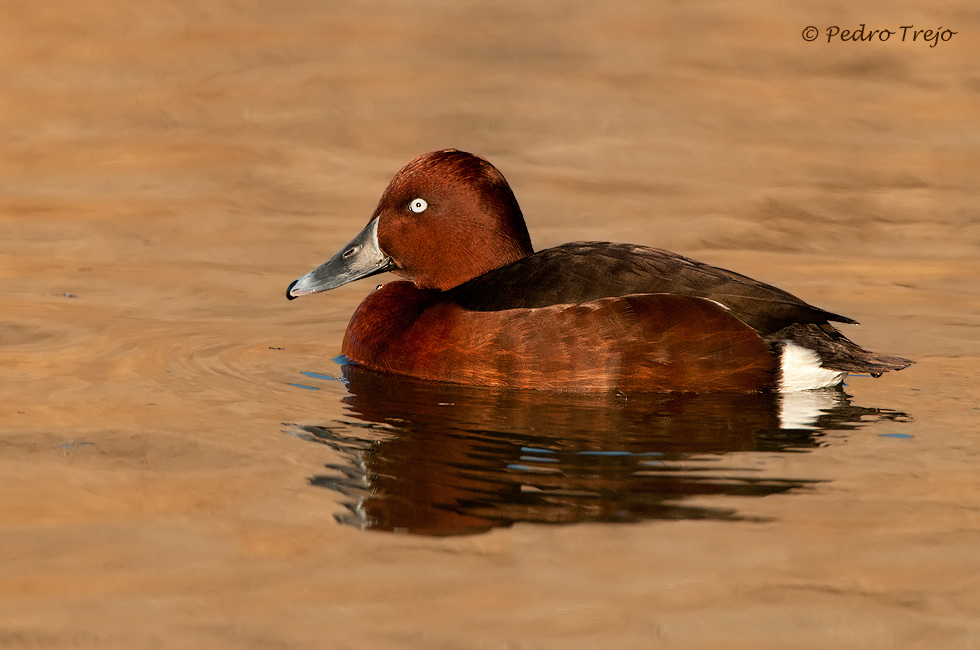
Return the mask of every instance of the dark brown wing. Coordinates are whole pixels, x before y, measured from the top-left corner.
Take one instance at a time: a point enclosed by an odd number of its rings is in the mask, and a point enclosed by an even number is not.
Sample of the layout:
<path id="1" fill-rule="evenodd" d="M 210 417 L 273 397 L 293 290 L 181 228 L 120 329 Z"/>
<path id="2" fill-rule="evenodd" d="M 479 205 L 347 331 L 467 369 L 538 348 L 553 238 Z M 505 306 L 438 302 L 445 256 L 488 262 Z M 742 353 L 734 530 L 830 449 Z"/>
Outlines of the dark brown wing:
<path id="1" fill-rule="evenodd" d="M 542 251 L 487 273 L 452 290 L 454 300 L 466 309 L 480 311 L 544 307 L 557 304 L 579 304 L 601 298 L 640 294 L 661 293 L 710 299 L 724 306 L 737 318 L 765 336 L 775 333 L 795 323 L 856 323 L 852 319 L 817 308 L 776 287 L 663 250 L 633 245 L 596 242 L 575 242 Z"/>

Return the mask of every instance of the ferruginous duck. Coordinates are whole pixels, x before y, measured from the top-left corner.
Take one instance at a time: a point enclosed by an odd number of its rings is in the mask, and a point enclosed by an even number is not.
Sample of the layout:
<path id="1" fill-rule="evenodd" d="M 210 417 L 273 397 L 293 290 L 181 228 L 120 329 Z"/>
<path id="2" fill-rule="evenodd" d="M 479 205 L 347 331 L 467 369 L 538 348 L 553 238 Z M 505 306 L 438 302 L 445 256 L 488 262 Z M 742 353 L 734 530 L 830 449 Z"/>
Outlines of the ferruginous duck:
<path id="1" fill-rule="evenodd" d="M 393 177 L 365 229 L 329 261 L 292 283 L 286 292 L 289 299 L 332 289 L 352 281 L 389 271 L 406 279 L 386 284 L 369 294 L 352 315 L 342 343 L 342 353 L 353 362 L 375 370 L 435 381 L 474 385 L 572 391 L 671 392 L 743 392 L 804 390 L 840 385 L 848 372 L 879 374 L 908 367 L 912 360 L 866 351 L 830 325 L 856 321 L 813 306 L 776 287 L 663 250 L 636 245 L 599 242 L 576 242 L 534 252 L 520 207 L 505 177 L 485 159 L 455 149 L 418 156 Z"/>

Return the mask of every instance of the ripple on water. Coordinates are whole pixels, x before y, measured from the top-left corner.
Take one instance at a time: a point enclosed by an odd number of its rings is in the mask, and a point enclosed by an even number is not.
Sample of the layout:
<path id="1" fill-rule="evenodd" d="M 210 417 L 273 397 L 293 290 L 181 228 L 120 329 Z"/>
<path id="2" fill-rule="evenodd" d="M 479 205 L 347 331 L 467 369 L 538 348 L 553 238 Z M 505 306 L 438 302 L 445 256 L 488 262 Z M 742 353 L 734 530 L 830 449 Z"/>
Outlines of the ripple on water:
<path id="1" fill-rule="evenodd" d="M 762 452 L 801 453 L 821 447 L 832 432 L 855 428 L 876 419 L 906 420 L 902 413 L 851 405 L 848 395 L 836 389 L 786 397 L 770 395 L 650 395 L 625 397 L 491 389 L 437 384 L 387 376 L 352 366 L 344 366 L 349 392 L 343 399 L 351 417 L 321 425 L 290 425 L 290 431 L 308 440 L 328 445 L 339 452 L 343 462 L 327 465 L 328 472 L 311 478 L 310 483 L 343 493 L 348 513 L 336 516 L 340 522 L 362 528 L 430 535 L 470 534 L 519 523 L 631 522 L 646 519 L 744 519 L 735 509 L 695 502 L 694 496 L 760 496 L 804 489 L 816 482 L 805 478 L 773 476 L 764 469 Z"/>
<path id="2" fill-rule="evenodd" d="M 0 323 L 0 340 L 13 359 L 22 357 L 25 370 L 55 378 L 66 374 L 80 379 L 79 389 L 98 384 L 107 392 L 120 381 L 145 383 L 146 389 L 154 391 L 153 401 L 167 401 L 171 398 L 199 406 L 223 402 L 236 404 L 267 401 L 277 396 L 269 388 L 280 385 L 282 353 L 264 342 L 269 333 L 258 323 L 253 327 L 217 322 L 202 321 L 149 322 L 118 317 L 97 319 L 88 313 L 84 318 L 68 319 L 39 326 Z M 127 392 L 128 400 L 138 400 L 148 396 L 138 392 Z M 238 330 L 230 336 L 228 330 L 232 325 Z M 126 390 L 136 390 L 131 382 Z"/>
<path id="3" fill-rule="evenodd" d="M 0 343 L 7 347 L 32 346 L 48 343 L 65 337 L 67 327 L 58 330 L 46 325 L 35 324 L 27 325 L 21 322 L 6 322 L 0 321 Z"/>
<path id="4" fill-rule="evenodd" d="M 197 399 L 202 398 L 237 402 L 266 401 L 276 398 L 269 386 L 281 386 L 282 349 L 262 343 L 267 333 L 257 326 L 255 332 L 236 333 L 233 337 L 228 337 L 224 326 L 209 325 L 196 330 L 180 333 L 168 346 L 160 348 L 161 357 L 156 361 L 165 369 L 170 390 L 179 395 L 190 395 Z"/>

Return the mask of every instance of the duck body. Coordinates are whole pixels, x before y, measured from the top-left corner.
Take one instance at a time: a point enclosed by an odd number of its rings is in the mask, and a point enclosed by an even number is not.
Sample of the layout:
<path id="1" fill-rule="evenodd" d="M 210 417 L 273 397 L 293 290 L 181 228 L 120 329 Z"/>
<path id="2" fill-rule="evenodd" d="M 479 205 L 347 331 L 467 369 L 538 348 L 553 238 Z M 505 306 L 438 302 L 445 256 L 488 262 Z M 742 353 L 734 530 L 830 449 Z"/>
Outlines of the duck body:
<path id="1" fill-rule="evenodd" d="M 364 231 L 331 260 L 289 286 L 289 298 L 334 288 L 352 280 L 390 270 L 410 280 L 385 284 L 370 294 L 353 314 L 342 344 L 342 353 L 354 362 L 376 370 L 442 382 L 545 390 L 648 392 L 748 392 L 818 388 L 840 384 L 848 372 L 878 373 L 911 365 L 908 359 L 871 353 L 850 341 L 829 323 L 855 321 L 813 306 L 776 287 L 660 249 L 626 244 L 581 241 L 533 253 L 521 211 L 504 177 L 485 160 L 454 149 L 424 155 L 408 164 L 392 181 Z"/>
<path id="2" fill-rule="evenodd" d="M 361 303 L 348 326 L 342 349 L 347 357 L 370 368 L 431 380 L 488 386 L 561 390 L 619 390 L 625 392 L 727 392 L 753 390 L 772 381 L 776 358 L 752 330 L 708 300 L 665 294 L 630 294 L 626 296 L 599 298 L 576 304 L 561 303 L 538 307 L 505 309 L 475 308 L 464 297 L 419 289 L 405 281 L 386 284 Z"/>

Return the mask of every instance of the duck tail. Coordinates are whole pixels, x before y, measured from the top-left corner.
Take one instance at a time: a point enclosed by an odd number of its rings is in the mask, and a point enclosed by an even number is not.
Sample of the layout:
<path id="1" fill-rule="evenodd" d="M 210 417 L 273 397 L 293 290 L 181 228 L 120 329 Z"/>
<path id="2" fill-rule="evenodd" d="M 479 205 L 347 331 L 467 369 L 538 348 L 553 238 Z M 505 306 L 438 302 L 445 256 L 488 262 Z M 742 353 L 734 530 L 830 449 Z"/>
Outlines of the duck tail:
<path id="1" fill-rule="evenodd" d="M 850 340 L 828 323 L 795 323 L 764 338 L 771 344 L 778 346 L 790 342 L 817 353 L 821 360 L 821 366 L 828 369 L 854 373 L 867 373 L 877 377 L 887 371 L 897 371 L 912 365 L 914 361 L 902 357 L 876 353 L 865 349 Z"/>

